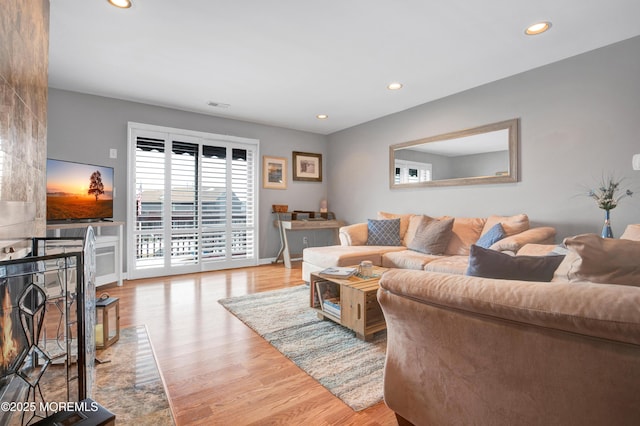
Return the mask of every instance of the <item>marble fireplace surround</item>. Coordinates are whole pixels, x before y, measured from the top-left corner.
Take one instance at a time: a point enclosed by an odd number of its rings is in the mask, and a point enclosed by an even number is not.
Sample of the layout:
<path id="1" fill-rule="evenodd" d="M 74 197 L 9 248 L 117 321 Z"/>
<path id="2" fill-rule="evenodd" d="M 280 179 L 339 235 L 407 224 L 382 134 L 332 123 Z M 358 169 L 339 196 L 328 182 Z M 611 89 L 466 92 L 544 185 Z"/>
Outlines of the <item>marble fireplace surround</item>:
<path id="1" fill-rule="evenodd" d="M 1 214 L 0 223 L 0 261 L 14 259 L 23 257 L 28 254 L 31 248 L 31 239 L 36 233 L 34 228 L 36 212 L 36 208 L 35 203 L 15 201 L 0 201 L 0 210 Z"/>
<path id="2" fill-rule="evenodd" d="M 25 237 L 44 237 L 46 233 L 46 189 L 45 178 L 47 143 L 48 58 L 49 38 L 49 0 L 20 1 L 16 0 L 3 0 L 0 24 L 0 240 Z M 5 251 L 0 248 L 0 255 Z"/>

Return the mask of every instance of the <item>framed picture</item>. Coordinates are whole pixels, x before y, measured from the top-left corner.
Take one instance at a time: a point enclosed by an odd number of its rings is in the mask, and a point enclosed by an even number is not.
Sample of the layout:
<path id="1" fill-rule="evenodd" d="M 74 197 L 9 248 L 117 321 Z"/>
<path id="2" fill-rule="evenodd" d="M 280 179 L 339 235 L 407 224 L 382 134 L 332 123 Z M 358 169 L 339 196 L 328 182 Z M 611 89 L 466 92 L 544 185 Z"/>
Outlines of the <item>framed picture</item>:
<path id="1" fill-rule="evenodd" d="M 287 159 L 283 157 L 279 157 L 263 156 L 263 187 L 267 189 L 287 189 Z"/>
<path id="2" fill-rule="evenodd" d="M 322 182 L 322 154 L 307 153 L 294 151 L 293 154 L 293 180 L 302 181 L 309 181 Z"/>

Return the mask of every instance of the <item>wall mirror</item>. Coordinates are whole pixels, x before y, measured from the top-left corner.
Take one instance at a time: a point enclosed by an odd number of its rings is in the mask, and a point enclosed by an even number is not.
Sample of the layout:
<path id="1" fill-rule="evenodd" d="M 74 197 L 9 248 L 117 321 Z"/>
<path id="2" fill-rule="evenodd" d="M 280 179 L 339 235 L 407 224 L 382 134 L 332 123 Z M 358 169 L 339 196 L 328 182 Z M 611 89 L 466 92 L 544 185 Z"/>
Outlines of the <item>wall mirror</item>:
<path id="1" fill-rule="evenodd" d="M 445 186 L 516 182 L 518 178 L 518 155 L 519 137 L 518 118 L 505 121 L 398 144 L 390 145 L 390 188 L 406 188 L 424 186 Z"/>

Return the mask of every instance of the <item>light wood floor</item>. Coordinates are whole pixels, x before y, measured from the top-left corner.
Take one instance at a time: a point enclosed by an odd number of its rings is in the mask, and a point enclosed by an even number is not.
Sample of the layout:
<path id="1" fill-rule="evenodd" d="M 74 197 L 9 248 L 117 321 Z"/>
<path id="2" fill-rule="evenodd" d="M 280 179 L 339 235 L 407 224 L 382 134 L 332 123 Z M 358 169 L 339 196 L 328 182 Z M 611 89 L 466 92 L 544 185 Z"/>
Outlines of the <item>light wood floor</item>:
<path id="1" fill-rule="evenodd" d="M 147 326 L 178 425 L 267 425 L 271 424 L 302 425 L 397 425 L 393 412 L 381 403 L 357 413 L 352 410 L 216 302 L 220 299 L 303 284 L 300 266 L 289 269 L 280 264 L 198 274 L 131 281 L 125 281 L 123 287 L 98 288 L 98 295 L 106 292 L 111 296 L 120 298 L 120 327 L 142 324 Z"/>

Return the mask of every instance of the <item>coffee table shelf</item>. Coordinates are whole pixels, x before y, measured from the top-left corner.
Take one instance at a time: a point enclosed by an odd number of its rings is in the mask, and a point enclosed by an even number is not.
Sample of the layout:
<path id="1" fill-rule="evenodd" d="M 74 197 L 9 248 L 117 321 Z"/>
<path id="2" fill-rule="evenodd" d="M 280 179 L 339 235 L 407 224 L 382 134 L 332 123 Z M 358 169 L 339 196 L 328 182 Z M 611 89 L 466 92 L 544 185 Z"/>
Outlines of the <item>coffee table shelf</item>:
<path id="1" fill-rule="evenodd" d="M 352 276 L 346 279 L 327 277 L 317 273 L 312 273 L 310 277 L 310 306 L 316 310 L 319 318 L 328 319 L 340 324 L 355 332 L 356 336 L 363 340 L 370 340 L 376 332 L 386 329 L 385 319 L 377 300 L 377 291 L 379 287 L 379 277 L 388 269 L 374 266 L 374 278 L 363 279 L 357 276 Z M 316 289 L 317 282 L 329 282 L 337 285 L 340 293 L 340 317 L 322 309 Z"/>

